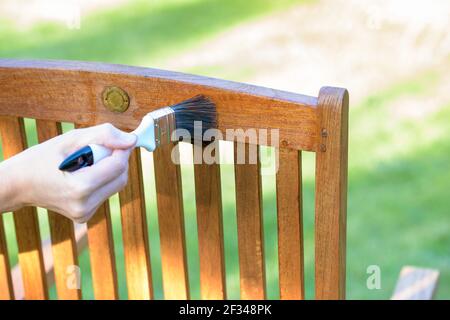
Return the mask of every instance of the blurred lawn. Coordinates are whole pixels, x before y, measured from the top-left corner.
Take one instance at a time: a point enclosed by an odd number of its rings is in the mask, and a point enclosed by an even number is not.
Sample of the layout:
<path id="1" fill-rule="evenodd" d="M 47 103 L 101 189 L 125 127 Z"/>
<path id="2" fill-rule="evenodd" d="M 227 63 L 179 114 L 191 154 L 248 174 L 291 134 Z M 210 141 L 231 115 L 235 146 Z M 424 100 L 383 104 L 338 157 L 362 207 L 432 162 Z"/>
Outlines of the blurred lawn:
<path id="1" fill-rule="evenodd" d="M 408 264 L 439 269 L 442 273 L 438 297 L 450 298 L 450 273 L 448 201 L 450 182 L 450 127 L 450 106 L 443 106 L 439 112 L 425 116 L 421 121 L 391 117 L 390 103 L 404 96 L 424 96 L 442 77 L 435 69 L 374 93 L 357 106 L 352 105 L 350 116 L 347 275 L 348 298 L 367 299 L 389 298 L 401 267 Z M 219 32 L 245 20 L 287 7 L 296 1 L 277 1 L 263 0 L 241 1 L 171 0 L 146 2 L 136 1 L 116 9 L 83 18 L 81 30 L 71 31 L 57 25 L 43 24 L 27 30 L 18 30 L 8 23 L 0 23 L 0 57 L 44 58 L 86 60 L 156 66 L 165 58 L 215 36 Z M 234 171 L 232 165 L 222 165 L 222 179 L 227 286 L 230 299 L 239 297 L 239 274 L 234 196 Z M 268 298 L 278 298 L 277 235 L 274 176 L 263 176 L 264 223 Z M 195 203 L 192 166 L 182 165 L 182 171 L 189 272 L 192 297 L 199 298 L 198 250 L 196 236 Z M 314 158 L 312 153 L 303 153 L 305 253 L 307 297 L 313 298 L 313 236 Z M 152 270 L 156 298 L 163 298 L 153 171 L 149 158 L 144 167 L 145 190 L 149 229 Z M 124 272 L 118 197 L 114 196 L 111 202 L 121 298 L 126 298 L 127 294 Z M 382 273 L 382 290 L 367 290 L 366 285 L 366 267 L 374 264 L 380 266 Z M 83 297 L 93 298 L 88 255 L 86 250 L 80 257 L 83 279 Z M 13 263 L 17 263 L 17 250 L 15 246 L 11 215 L 7 214 L 4 221 L 8 232 L 8 243 Z M 26 120 L 29 144 L 37 143 L 33 121 Z M 41 230 L 44 235 L 48 235 L 48 224 L 45 218 L 44 210 L 40 210 Z M 220 71 L 206 72 L 220 78 Z M 57 295 L 52 287 L 52 298 Z M 263 160 L 267 156 L 263 147 Z M 69 130 L 71 125 L 65 125 L 65 130 Z"/>

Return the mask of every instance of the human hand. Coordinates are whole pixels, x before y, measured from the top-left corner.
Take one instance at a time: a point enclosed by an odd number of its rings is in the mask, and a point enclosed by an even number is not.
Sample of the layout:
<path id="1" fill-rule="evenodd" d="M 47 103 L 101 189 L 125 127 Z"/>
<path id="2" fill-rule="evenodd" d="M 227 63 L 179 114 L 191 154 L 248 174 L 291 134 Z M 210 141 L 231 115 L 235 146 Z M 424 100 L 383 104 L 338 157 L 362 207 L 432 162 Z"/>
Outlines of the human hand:
<path id="1" fill-rule="evenodd" d="M 109 197 L 120 190 L 126 185 L 128 177 L 128 160 L 137 138 L 134 134 L 121 131 L 110 124 L 104 124 L 93 127 L 73 130 L 30 148 L 0 163 L 0 175 L 3 181 L 7 182 L 8 188 L 7 192 L 0 191 L 0 212 L 7 211 L 30 205 L 42 207 L 62 214 L 78 223 L 86 222 L 95 212 L 98 207 Z M 99 144 L 114 150 L 111 155 L 92 166 L 82 168 L 74 172 L 63 172 L 58 169 L 59 164 L 70 154 L 82 147 L 91 143 Z M 6 197 L 8 193 L 8 199 L 1 199 Z"/>

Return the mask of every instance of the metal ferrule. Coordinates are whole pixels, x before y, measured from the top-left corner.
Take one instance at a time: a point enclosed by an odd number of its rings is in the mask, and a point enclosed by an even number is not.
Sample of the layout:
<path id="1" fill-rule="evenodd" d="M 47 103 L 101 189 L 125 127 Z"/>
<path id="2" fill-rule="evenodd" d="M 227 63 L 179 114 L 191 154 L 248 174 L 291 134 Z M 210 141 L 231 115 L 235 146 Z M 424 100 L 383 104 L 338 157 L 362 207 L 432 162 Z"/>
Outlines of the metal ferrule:
<path id="1" fill-rule="evenodd" d="M 150 116 L 154 119 L 154 123 L 155 141 L 157 147 L 171 143 L 171 137 L 176 128 L 175 113 L 173 109 L 169 107 L 158 109 L 149 113 Z"/>

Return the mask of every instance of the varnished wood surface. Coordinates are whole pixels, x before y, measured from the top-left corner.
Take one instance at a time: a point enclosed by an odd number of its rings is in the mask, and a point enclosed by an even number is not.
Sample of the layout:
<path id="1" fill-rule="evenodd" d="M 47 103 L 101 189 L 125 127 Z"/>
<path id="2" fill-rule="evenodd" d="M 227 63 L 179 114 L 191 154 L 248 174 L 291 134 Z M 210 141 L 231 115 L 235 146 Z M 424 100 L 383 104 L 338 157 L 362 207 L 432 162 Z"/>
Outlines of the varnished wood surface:
<path id="1" fill-rule="evenodd" d="M 172 162 L 171 156 L 173 144 L 158 148 L 153 154 L 155 175 L 155 183 L 157 199 L 158 218 L 160 238 L 162 271 L 164 295 L 165 299 L 189 299 L 190 296 L 189 289 L 185 237 L 184 218 L 181 178 L 180 166 Z M 180 157 L 176 151 L 175 158 Z"/>
<path id="2" fill-rule="evenodd" d="M 319 96 L 319 105 L 320 123 L 319 132 L 321 136 L 320 145 L 321 150 L 316 153 L 316 181 L 315 226 L 315 283 L 316 299 L 345 299 L 346 231 L 347 185 L 348 124 L 348 92 L 344 89 L 326 87 L 321 89 Z"/>
<path id="3" fill-rule="evenodd" d="M 58 300 L 74 300 L 81 299 L 81 290 L 73 288 L 67 284 L 69 274 L 68 271 L 73 266 L 78 266 L 78 255 L 76 247 L 76 243 L 73 222 L 69 219 L 55 212 L 49 210 L 48 215 L 52 247 L 53 263 Z M 61 124 L 53 121 L 37 120 L 36 125 L 39 143 L 41 143 L 62 133 Z"/>
<path id="4" fill-rule="evenodd" d="M 7 249 L 5 233 L 3 222 L 3 218 L 0 213 L 0 289 L 1 287 L 0 294 L 0 300 L 9 300 L 14 298 L 13 288 L 11 278 L 11 268 L 9 260 L 9 257 Z"/>
<path id="5" fill-rule="evenodd" d="M 154 69 L 85 62 L 63 61 L 43 61 L 0 59 L 0 115 L 11 115 L 57 121 L 71 122 L 87 125 L 109 122 L 125 130 L 134 130 L 145 114 L 155 109 L 178 102 L 199 94 L 207 95 L 216 103 L 218 115 L 218 128 L 225 134 L 226 129 L 279 129 L 279 136 L 284 146 L 295 149 L 316 150 L 318 138 L 317 133 L 317 99 L 313 97 L 228 81 Z M 109 86 L 117 86 L 126 91 L 130 99 L 130 106 L 126 112 L 120 113 L 111 112 L 102 105 L 102 91 Z M 230 140 L 236 139 L 231 135 Z"/>
<path id="6" fill-rule="evenodd" d="M 117 272 L 116 268 L 114 242 L 112 230 L 112 224 L 110 212 L 109 200 L 106 200 L 97 210 L 91 219 L 87 222 L 88 234 L 88 239 L 89 253 L 91 265 L 92 279 L 95 298 L 101 300 L 112 300 L 118 298 L 118 293 Z M 79 128 L 85 127 L 77 123 L 74 127 Z"/>
<path id="7" fill-rule="evenodd" d="M 240 270 L 240 281 L 241 299 L 247 300 L 262 299 L 266 298 L 263 228 L 262 213 L 262 197 L 260 167 L 259 150 L 259 146 L 256 147 L 256 164 L 249 163 L 249 145 L 245 144 L 243 150 L 245 150 L 245 163 L 237 164 L 237 158 L 239 143 L 235 143 L 235 181 L 237 225 L 238 231 L 239 260 Z"/>
<path id="8" fill-rule="evenodd" d="M 194 164 L 195 186 L 197 217 L 198 234 L 200 267 L 200 273 L 201 295 L 202 299 L 226 299 L 225 269 L 224 246 L 222 212 L 221 186 L 220 179 L 220 164 Z M 200 146 L 194 146 L 194 148 L 199 148 L 204 149 Z"/>
<path id="9" fill-rule="evenodd" d="M 73 122 L 85 126 L 108 122 L 126 130 L 132 130 L 138 125 L 143 115 L 157 108 L 175 103 L 200 93 L 208 96 L 217 104 L 219 129 L 224 133 L 228 129 L 280 129 L 279 142 L 283 148 L 281 171 L 277 179 L 279 227 L 280 291 L 281 298 L 294 299 L 303 298 L 303 258 L 301 220 L 301 169 L 294 166 L 297 150 L 317 151 L 316 171 L 315 256 L 316 298 L 321 299 L 345 299 L 345 274 L 348 96 L 344 89 L 323 88 L 317 98 L 215 79 L 153 69 L 83 62 L 53 61 L 39 61 L 0 59 L 0 115 L 2 119 L 20 120 L 16 117 L 28 117 L 42 120 Z M 163 277 L 165 297 L 169 299 L 189 299 L 189 284 L 187 270 L 180 168 L 172 163 L 168 149 L 161 149 L 154 153 L 155 173 L 160 229 Z M 265 281 L 260 172 L 257 165 L 235 165 L 240 268 L 241 272 L 241 298 L 246 299 L 265 299 Z M 89 242 L 95 297 L 101 299 L 117 299 L 117 282 L 109 207 L 106 202 L 89 223 Z M 16 229 L 37 230 L 18 237 L 21 267 L 25 272 L 24 279 L 26 298 L 47 298 L 40 247 L 35 208 L 23 208 L 19 218 L 15 218 Z M 220 251 L 219 194 L 216 168 L 196 168 L 196 179 L 203 177 L 196 188 L 203 191 L 202 183 L 211 182 L 214 187 L 204 193 L 204 199 L 197 198 L 199 230 L 199 244 L 205 248 L 205 238 Z M 122 219 L 130 248 L 139 248 L 139 254 L 130 254 L 131 249 L 125 249 L 139 267 L 130 267 L 133 263 L 128 263 L 127 277 L 136 284 L 141 275 L 147 274 L 143 287 L 149 286 L 147 291 L 138 285 L 131 285 L 131 292 L 147 292 L 151 297 L 151 275 L 147 257 L 141 256 L 145 246 L 145 231 L 133 230 L 131 225 L 133 221 L 143 226 L 145 222 L 142 215 L 124 214 Z M 117 86 L 126 91 L 130 98 L 130 108 L 122 114 L 109 111 L 103 106 L 101 94 L 107 86 Z M 202 297 L 226 295 L 221 271 L 213 277 L 203 261 L 202 282 L 213 289 L 202 288 Z M 137 208 L 143 206 L 140 201 L 135 202 L 137 190 L 134 186 L 121 202 Z M 25 147 L 14 141 L 18 152 Z M 226 137 L 235 142 L 240 136 Z M 1 123 L 3 136 L 7 127 Z"/>
<path id="10" fill-rule="evenodd" d="M 99 300 L 112 300 L 118 298 L 117 275 L 115 260 L 115 255 L 112 231 L 112 224 L 110 214 L 109 202 L 107 201 L 101 205 L 92 218 L 87 222 L 88 230 L 88 239 L 89 253 L 91 265 L 92 279 L 95 298 Z"/>
<path id="11" fill-rule="evenodd" d="M 276 176 L 277 209 L 278 223 L 278 247 L 279 269 L 279 276 L 280 298 L 290 300 L 304 299 L 304 267 L 303 244 L 302 202 L 301 156 L 299 151 L 290 149 L 282 148 L 278 150 L 279 158 L 279 167 Z"/>
<path id="12" fill-rule="evenodd" d="M 36 207 L 25 207 L 14 212 L 13 216 L 19 253 L 19 262 L 22 274 L 23 283 L 25 294 L 25 299 L 48 299 L 48 295 L 45 271 L 43 260 L 40 234 Z M 26 149 L 27 146 L 23 119 L 14 117 L 4 116 L 0 118 L 0 131 L 2 138 L 3 153 L 5 160 Z"/>
<path id="13" fill-rule="evenodd" d="M 119 194 L 121 210 L 122 232 L 125 261 L 125 268 L 128 292 L 128 298 L 134 300 L 153 299 L 153 294 L 148 239 L 144 192 L 140 153 L 140 149 L 135 149 L 132 153 L 129 160 L 129 177 L 127 185 Z"/>

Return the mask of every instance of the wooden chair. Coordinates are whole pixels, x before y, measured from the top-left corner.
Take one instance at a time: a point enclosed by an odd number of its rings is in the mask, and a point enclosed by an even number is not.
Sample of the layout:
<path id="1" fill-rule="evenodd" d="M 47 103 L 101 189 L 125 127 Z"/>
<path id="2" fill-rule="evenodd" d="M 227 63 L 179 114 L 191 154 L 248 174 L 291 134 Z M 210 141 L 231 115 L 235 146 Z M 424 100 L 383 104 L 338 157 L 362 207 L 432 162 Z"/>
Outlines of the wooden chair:
<path id="1" fill-rule="evenodd" d="M 40 142 L 62 133 L 60 122 L 70 122 L 82 127 L 108 122 L 124 130 L 133 130 L 145 114 L 153 110 L 199 94 L 207 95 L 217 104 L 218 128 L 224 132 L 228 129 L 279 129 L 279 169 L 276 177 L 278 228 L 279 286 L 281 299 L 304 299 L 304 270 L 303 255 L 301 150 L 311 151 L 316 153 L 315 229 L 315 298 L 320 299 L 345 299 L 347 165 L 348 95 L 346 89 L 323 87 L 317 97 L 313 97 L 215 79 L 153 69 L 83 62 L 6 60 L 0 60 L 0 129 L 5 159 L 27 148 L 23 118 L 35 118 Z M 172 145 L 158 150 L 153 153 L 157 198 L 164 294 L 166 299 L 189 299 L 180 169 L 170 158 Z M 262 220 L 260 164 L 235 164 L 235 177 L 241 299 L 262 299 L 266 298 Z M 195 168 L 195 180 L 200 261 L 201 296 L 205 299 L 226 299 L 220 172 L 220 165 L 197 164 Z M 153 295 L 143 188 L 140 150 L 135 150 L 130 158 L 129 184 L 119 193 L 127 285 L 130 299 L 151 299 Z M 48 286 L 35 207 L 26 207 L 13 213 L 25 299 L 48 299 Z M 118 298 L 117 279 L 108 201 L 88 223 L 88 240 L 95 297 L 99 299 L 114 299 Z M 52 250 L 57 294 L 60 299 L 81 299 L 80 290 L 69 290 L 66 285 L 66 266 L 78 264 L 75 234 L 72 221 L 49 211 Z M 2 218 L 0 214 L 0 299 L 13 299 L 11 275 Z M 109 87 L 121 88 L 129 102 L 129 108 L 121 113 L 105 108 L 104 91 Z M 244 135 L 231 138 L 236 144 L 243 143 Z"/>

